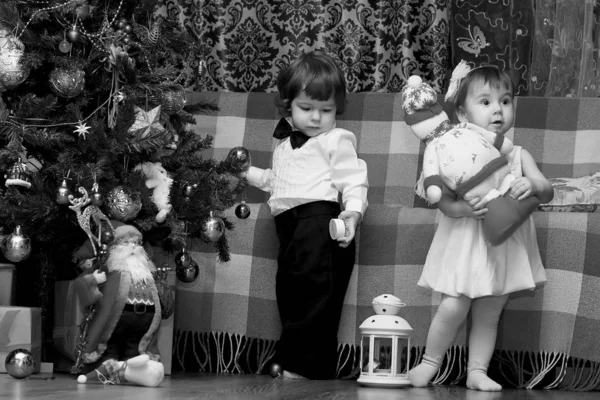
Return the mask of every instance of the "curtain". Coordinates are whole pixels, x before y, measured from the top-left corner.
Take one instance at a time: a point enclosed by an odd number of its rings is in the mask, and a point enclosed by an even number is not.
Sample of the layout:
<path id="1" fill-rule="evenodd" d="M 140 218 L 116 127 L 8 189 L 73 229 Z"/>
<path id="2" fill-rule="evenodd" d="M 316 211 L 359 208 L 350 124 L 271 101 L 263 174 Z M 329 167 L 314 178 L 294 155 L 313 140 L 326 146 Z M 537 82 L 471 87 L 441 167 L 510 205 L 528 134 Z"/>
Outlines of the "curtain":
<path id="1" fill-rule="evenodd" d="M 554 97 L 598 97 L 600 93 L 599 59 L 600 31 L 599 21 L 600 7 L 598 0 L 536 0 L 536 14 L 535 23 L 536 29 L 532 62 L 531 95 Z"/>
<path id="2" fill-rule="evenodd" d="M 452 65 L 456 65 L 462 58 L 473 65 L 494 64 L 511 75 L 518 95 L 525 95 L 552 97 L 596 97 L 600 95 L 599 58 L 600 32 L 599 22 L 600 6 L 597 0 L 458 0 L 452 3 L 451 16 L 451 27 Z"/>
<path id="3" fill-rule="evenodd" d="M 529 95 L 531 78 L 530 61 L 532 52 L 534 17 L 534 5 L 532 0 L 459 0 L 452 3 L 451 35 L 452 53 L 452 66 L 457 65 L 461 60 L 465 60 L 472 66 L 478 66 L 488 64 L 495 65 L 510 75 L 515 86 L 516 95 Z"/>
<path id="4" fill-rule="evenodd" d="M 440 92 L 445 89 L 450 59 L 449 29 L 448 18 L 450 5 L 448 0 L 346 0 L 342 1 L 320 0 L 160 0 L 160 13 L 171 18 L 178 19 L 199 44 L 199 53 L 189 65 L 201 76 L 194 90 L 250 92 L 255 91 L 270 92 L 275 90 L 275 80 L 279 72 L 301 53 L 312 50 L 324 50 L 334 57 L 344 70 L 349 92 L 399 92 L 410 75 L 418 74 Z"/>

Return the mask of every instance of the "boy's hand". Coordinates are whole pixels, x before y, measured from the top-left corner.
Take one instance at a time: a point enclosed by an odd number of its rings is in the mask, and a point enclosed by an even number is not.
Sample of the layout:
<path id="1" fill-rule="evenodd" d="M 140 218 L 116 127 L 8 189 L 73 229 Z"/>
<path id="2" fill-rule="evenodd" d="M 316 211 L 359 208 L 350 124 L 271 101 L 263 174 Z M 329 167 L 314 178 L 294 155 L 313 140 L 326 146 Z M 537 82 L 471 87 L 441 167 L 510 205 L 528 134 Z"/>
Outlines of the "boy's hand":
<path id="1" fill-rule="evenodd" d="M 361 219 L 361 213 L 354 211 L 346 211 L 341 212 L 338 217 L 339 219 L 343 220 L 346 227 L 346 232 L 344 237 L 336 239 L 339 243 L 339 246 L 344 248 L 348 247 L 352 240 L 354 239 L 358 225 Z"/>

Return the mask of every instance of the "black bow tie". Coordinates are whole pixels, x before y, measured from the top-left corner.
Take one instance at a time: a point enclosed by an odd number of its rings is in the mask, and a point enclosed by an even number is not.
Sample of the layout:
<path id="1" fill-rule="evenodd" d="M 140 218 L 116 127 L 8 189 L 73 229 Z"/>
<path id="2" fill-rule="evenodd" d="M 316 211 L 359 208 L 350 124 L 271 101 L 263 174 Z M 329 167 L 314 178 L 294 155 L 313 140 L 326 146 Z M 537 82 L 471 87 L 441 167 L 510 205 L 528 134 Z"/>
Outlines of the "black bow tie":
<path id="1" fill-rule="evenodd" d="M 305 134 L 296 130 L 292 130 L 290 123 L 283 117 L 279 122 L 275 129 L 273 136 L 278 139 L 284 139 L 290 135 L 290 139 L 291 145 L 293 149 L 299 148 L 303 146 L 310 137 Z"/>

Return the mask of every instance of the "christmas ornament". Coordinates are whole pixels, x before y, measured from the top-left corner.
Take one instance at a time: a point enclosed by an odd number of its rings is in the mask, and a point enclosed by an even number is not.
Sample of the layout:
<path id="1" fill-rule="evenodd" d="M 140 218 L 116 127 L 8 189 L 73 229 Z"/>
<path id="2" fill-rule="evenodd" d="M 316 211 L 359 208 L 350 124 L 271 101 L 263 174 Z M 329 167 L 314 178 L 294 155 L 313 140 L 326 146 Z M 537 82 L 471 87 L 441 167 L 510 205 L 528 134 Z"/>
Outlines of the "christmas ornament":
<path id="1" fill-rule="evenodd" d="M 36 360 L 30 351 L 20 348 L 12 351 L 5 357 L 5 368 L 7 373 L 14 378 L 19 379 L 23 379 L 31 375 L 35 368 Z"/>
<path id="2" fill-rule="evenodd" d="M 97 207 L 99 207 L 103 205 L 104 201 L 104 196 L 99 190 L 99 185 L 95 182 L 92 187 L 91 194 L 90 199 L 91 197 L 91 204 Z"/>
<path id="3" fill-rule="evenodd" d="M 236 207 L 235 212 L 235 214 L 238 218 L 243 219 L 245 219 L 249 217 L 251 213 L 251 211 L 245 201 L 243 201 Z"/>
<path id="4" fill-rule="evenodd" d="M 63 53 L 68 53 L 71 51 L 72 47 L 71 43 L 69 43 L 66 39 L 62 41 L 61 41 L 59 45 L 59 50 Z"/>
<path id="5" fill-rule="evenodd" d="M 223 234 L 225 229 L 225 225 L 223 221 L 220 217 L 213 215 L 215 214 L 211 211 L 208 220 L 204 223 L 204 227 L 203 232 L 210 242 L 215 242 L 219 240 Z"/>
<path id="6" fill-rule="evenodd" d="M 85 74 L 82 70 L 76 69 L 55 68 L 50 74 L 49 79 L 52 90 L 58 95 L 67 99 L 75 97 L 82 93 L 85 85 Z"/>
<path id="7" fill-rule="evenodd" d="M 15 38 L 9 30 L 5 29 L 0 29 L 0 92 L 2 92 L 13 89 L 24 81 L 29 74 L 29 70 L 24 68 L 20 63 L 25 48 L 23 44 L 19 39 Z"/>
<path id="8" fill-rule="evenodd" d="M 181 111 L 184 107 L 186 102 L 186 96 L 183 87 L 179 86 L 171 90 L 166 90 L 161 94 L 160 103 L 161 101 L 162 111 L 168 115 L 172 115 L 176 114 Z"/>
<path id="9" fill-rule="evenodd" d="M 188 267 L 176 267 L 176 276 L 181 282 L 186 283 L 190 283 L 196 280 L 199 274 L 199 266 L 194 260 L 190 258 L 190 262 Z"/>
<path id="10" fill-rule="evenodd" d="M 57 189 L 56 200 L 57 203 L 62 205 L 69 204 L 69 196 L 71 195 L 71 191 L 68 186 L 67 183 L 66 179 L 63 179 L 59 188 Z"/>
<path id="11" fill-rule="evenodd" d="M 187 268 L 190 266 L 192 258 L 185 248 L 183 248 L 181 252 L 176 255 L 174 261 L 177 268 Z"/>
<path id="12" fill-rule="evenodd" d="M 4 176 L 6 179 L 5 184 L 7 187 L 12 186 L 19 186 L 27 188 L 31 188 L 31 175 L 23 162 L 19 159 Z"/>
<path id="13" fill-rule="evenodd" d="M 76 29 L 76 26 L 73 26 L 72 29 L 67 32 L 67 38 L 71 43 L 75 43 L 79 41 L 81 37 L 81 33 Z"/>
<path id="14" fill-rule="evenodd" d="M 114 234 L 112 230 L 110 229 L 103 229 L 101 233 L 100 240 L 102 244 L 109 244 L 113 241 L 114 237 Z"/>
<path id="15" fill-rule="evenodd" d="M 87 126 L 87 124 L 81 121 L 79 121 L 79 124 L 75 127 L 77 128 L 74 132 L 74 133 L 78 133 L 81 138 L 82 135 L 84 140 L 86 139 L 86 135 L 91 127 L 89 126 Z"/>
<path id="16" fill-rule="evenodd" d="M 28 258 L 31 253 L 31 240 L 27 235 L 23 234 L 20 225 L 17 225 L 13 233 L 6 238 L 2 247 L 2 250 L 4 257 L 13 262 L 19 262 L 24 260 Z"/>
<path id="17" fill-rule="evenodd" d="M 156 131 L 160 132 L 164 131 L 164 127 L 160 123 L 161 106 L 158 106 L 146 112 L 141 108 L 136 105 L 134 110 L 135 116 L 135 121 L 129 129 L 128 132 L 133 134 L 141 138 L 145 138 L 149 134 L 156 130 Z"/>
<path id="18" fill-rule="evenodd" d="M 275 363 L 271 364 L 269 373 L 272 378 L 281 378 L 283 373 L 283 368 L 278 364 Z"/>
<path id="19" fill-rule="evenodd" d="M 197 184 L 186 184 L 183 189 L 183 193 L 184 197 L 188 198 L 192 195 L 194 190 L 197 186 Z"/>
<path id="20" fill-rule="evenodd" d="M 204 77 L 206 70 L 206 62 L 203 60 L 199 60 L 198 67 L 198 76 L 201 81 Z"/>
<path id="21" fill-rule="evenodd" d="M 134 219 L 142 208 L 141 197 L 139 193 L 126 186 L 117 186 L 110 191 L 107 196 L 106 201 L 110 217 L 118 220 L 124 222 Z"/>
<path id="22" fill-rule="evenodd" d="M 249 151 L 245 148 L 241 146 L 232 148 L 228 154 L 227 159 L 244 170 L 247 169 L 251 161 L 251 157 Z"/>

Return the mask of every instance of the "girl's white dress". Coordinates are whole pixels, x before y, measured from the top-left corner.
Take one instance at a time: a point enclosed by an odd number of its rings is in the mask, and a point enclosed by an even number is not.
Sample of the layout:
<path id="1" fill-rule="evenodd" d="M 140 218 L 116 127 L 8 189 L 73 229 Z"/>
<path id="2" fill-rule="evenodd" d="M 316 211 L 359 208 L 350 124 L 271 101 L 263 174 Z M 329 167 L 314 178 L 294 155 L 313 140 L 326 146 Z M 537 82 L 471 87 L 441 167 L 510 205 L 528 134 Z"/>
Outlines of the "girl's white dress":
<path id="1" fill-rule="evenodd" d="M 427 257 L 418 285 L 451 296 L 464 295 L 471 298 L 502 295 L 526 289 L 531 289 L 546 281 L 546 274 L 540 256 L 534 222 L 531 215 L 508 240 L 497 246 L 492 246 L 487 243 L 482 230 L 482 221 L 474 218 L 452 218 L 442 214 Z M 508 158 L 512 174 L 518 177 L 522 177 L 521 156 L 521 146 L 515 146 Z"/>

